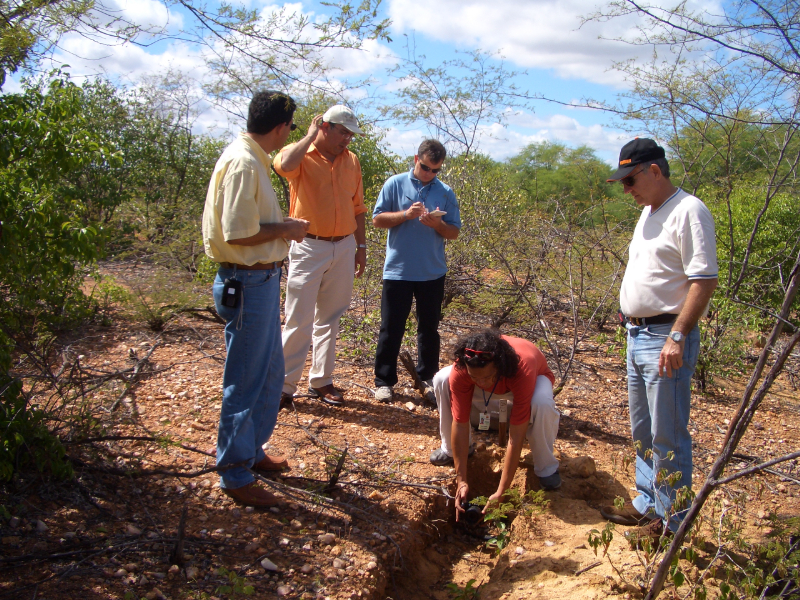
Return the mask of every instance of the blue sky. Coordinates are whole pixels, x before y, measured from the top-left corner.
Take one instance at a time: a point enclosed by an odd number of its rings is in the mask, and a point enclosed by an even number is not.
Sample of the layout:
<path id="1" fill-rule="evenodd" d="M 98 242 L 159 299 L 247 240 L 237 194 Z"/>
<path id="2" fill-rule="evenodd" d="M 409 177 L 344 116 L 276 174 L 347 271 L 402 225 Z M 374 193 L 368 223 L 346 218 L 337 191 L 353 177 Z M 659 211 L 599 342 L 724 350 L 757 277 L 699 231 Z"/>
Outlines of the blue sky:
<path id="1" fill-rule="evenodd" d="M 391 32 L 392 42 L 368 42 L 362 50 L 328 52 L 322 56 L 337 70 L 331 72 L 345 89 L 349 81 L 372 77 L 371 92 L 391 102 L 392 89 L 399 85 L 386 72 L 405 52 L 406 40 L 413 39 L 417 53 L 427 55 L 427 64 L 436 65 L 462 51 L 476 49 L 503 54 L 506 69 L 528 72 L 513 80 L 521 91 L 545 96 L 568 104 L 587 98 L 612 101 L 626 87 L 621 75 L 612 69 L 615 60 L 637 59 L 637 53 L 647 54 L 648 50 L 611 40 L 631 33 L 635 21 L 619 19 L 581 24 L 581 18 L 596 11 L 602 5 L 595 0 L 435 0 L 384 0 L 380 10 L 392 21 Z M 621 124 L 606 113 L 536 101 L 529 109 L 510 111 L 505 128 L 491 122 L 483 123 L 478 149 L 501 161 L 518 152 L 528 143 L 549 140 L 575 146 L 584 144 L 594 148 L 602 159 L 614 164 L 620 146 L 637 132 L 623 132 Z M 163 41 L 148 48 L 129 44 L 102 45 L 75 34 L 64 38 L 54 60 L 57 65 L 67 63 L 74 78 L 99 73 L 134 87 L 147 78 L 168 72 L 183 73 L 189 81 L 208 81 L 209 73 L 202 48 L 178 41 Z M 159 0 L 106 0 L 134 22 L 164 25 L 175 31 L 189 23 L 189 17 L 174 6 L 167 6 Z M 241 128 L 241 123 L 202 98 L 197 86 L 198 105 L 205 108 L 195 123 L 195 130 L 224 135 Z M 387 141 L 398 154 L 410 155 L 427 132 L 422 126 L 407 127 L 385 122 Z M 316 19 L 331 9 L 317 2 L 274 3 L 246 0 L 248 6 L 267 15 L 281 7 Z M 352 103 L 372 115 L 360 92 L 351 92 Z M 13 81 L 4 90 L 13 91 Z"/>

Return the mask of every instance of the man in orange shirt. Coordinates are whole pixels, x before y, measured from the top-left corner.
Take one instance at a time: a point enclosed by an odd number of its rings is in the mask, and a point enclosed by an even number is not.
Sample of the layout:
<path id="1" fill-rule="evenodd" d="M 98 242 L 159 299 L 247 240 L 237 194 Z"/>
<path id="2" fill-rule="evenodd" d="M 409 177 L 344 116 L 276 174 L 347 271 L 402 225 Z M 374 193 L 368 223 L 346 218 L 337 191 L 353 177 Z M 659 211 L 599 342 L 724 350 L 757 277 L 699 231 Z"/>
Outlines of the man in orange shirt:
<path id="1" fill-rule="evenodd" d="M 340 318 L 349 306 L 355 276 L 361 276 L 366 265 L 365 213 L 361 169 L 358 158 L 346 148 L 355 134 L 363 134 L 354 113 L 345 106 L 337 105 L 314 118 L 305 137 L 298 142 L 282 149 L 274 159 L 275 170 L 290 182 L 290 217 L 310 221 L 309 230 L 302 242 L 293 242 L 289 252 L 290 263 L 287 278 L 283 345 L 286 368 L 282 399 L 282 405 L 291 400 L 301 376 L 310 344 L 312 348 L 312 362 L 309 372 L 309 392 L 331 406 L 342 405 L 343 396 L 333 385 L 332 374 L 335 364 L 335 345 Z"/>

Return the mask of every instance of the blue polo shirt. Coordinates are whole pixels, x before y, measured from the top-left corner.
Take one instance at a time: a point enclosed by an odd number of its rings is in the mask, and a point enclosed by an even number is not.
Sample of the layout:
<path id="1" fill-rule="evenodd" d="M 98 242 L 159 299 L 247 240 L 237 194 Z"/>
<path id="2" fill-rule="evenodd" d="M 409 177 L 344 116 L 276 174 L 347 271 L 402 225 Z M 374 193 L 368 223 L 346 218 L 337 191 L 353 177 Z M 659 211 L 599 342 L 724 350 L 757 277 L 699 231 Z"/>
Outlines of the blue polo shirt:
<path id="1" fill-rule="evenodd" d="M 383 278 L 388 280 L 429 281 L 437 279 L 445 275 L 447 271 L 445 259 L 444 238 L 433 229 L 423 224 L 417 219 L 411 219 L 388 229 L 386 258 L 383 271 Z M 379 195 L 374 209 L 373 216 L 386 212 L 395 212 L 407 210 L 416 202 L 422 202 L 429 212 L 438 209 L 448 212 L 442 218 L 445 223 L 461 228 L 459 206 L 454 193 L 451 188 L 435 178 L 426 185 L 413 176 L 413 169 L 408 172 L 394 176 L 385 183 Z"/>

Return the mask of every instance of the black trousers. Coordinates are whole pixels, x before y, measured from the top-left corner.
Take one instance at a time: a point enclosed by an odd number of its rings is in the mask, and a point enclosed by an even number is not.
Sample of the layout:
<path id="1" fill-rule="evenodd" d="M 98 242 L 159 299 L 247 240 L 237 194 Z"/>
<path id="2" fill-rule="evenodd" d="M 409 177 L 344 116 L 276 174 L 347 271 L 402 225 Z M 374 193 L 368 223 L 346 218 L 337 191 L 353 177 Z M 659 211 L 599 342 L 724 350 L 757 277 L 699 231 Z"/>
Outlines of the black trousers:
<path id="1" fill-rule="evenodd" d="M 430 379 L 439 371 L 440 337 L 438 331 L 444 294 L 445 276 L 435 280 L 423 281 L 383 280 L 381 304 L 381 325 L 375 361 L 375 383 L 376 387 L 393 386 L 398 382 L 397 369 L 397 361 L 402 342 L 406 324 L 412 305 L 412 299 L 416 300 L 416 312 L 418 324 L 417 342 L 418 358 L 416 370 L 422 380 Z"/>

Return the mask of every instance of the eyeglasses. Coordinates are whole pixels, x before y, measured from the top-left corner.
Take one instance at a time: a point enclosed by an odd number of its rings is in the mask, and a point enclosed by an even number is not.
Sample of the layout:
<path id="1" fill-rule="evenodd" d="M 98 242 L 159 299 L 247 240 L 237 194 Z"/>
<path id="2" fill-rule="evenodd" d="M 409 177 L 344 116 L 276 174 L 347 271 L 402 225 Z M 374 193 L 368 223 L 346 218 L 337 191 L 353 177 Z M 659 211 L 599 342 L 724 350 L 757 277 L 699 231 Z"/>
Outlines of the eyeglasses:
<path id="1" fill-rule="evenodd" d="M 430 172 L 434 174 L 437 174 L 442 171 L 442 167 L 435 169 L 430 167 L 426 165 L 419 160 L 418 163 L 424 172 Z"/>
<path id="2" fill-rule="evenodd" d="M 297 128 L 298 127 L 296 123 L 292 122 L 290 125 L 290 131 L 295 131 Z"/>
<path id="3" fill-rule="evenodd" d="M 619 180 L 624 186 L 628 187 L 632 187 L 635 183 L 636 177 L 644 171 L 644 166 L 638 171 L 630 175 Z"/>
<path id="4" fill-rule="evenodd" d="M 331 129 L 338 131 L 343 137 L 353 138 L 355 134 L 344 126 L 336 127 L 336 124 L 331 123 L 330 125 Z"/>

